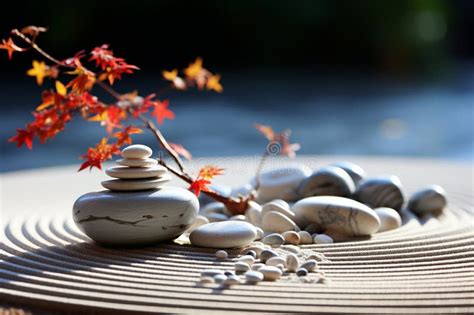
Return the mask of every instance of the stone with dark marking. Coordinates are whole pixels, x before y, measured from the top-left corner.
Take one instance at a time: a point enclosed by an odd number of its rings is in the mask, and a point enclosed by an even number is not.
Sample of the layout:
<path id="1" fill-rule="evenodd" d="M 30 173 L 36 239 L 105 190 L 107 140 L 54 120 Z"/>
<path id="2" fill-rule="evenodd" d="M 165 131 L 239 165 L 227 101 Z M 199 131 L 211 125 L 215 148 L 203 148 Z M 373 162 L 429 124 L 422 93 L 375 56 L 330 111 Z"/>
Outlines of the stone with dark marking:
<path id="1" fill-rule="evenodd" d="M 392 176 L 368 178 L 360 182 L 354 195 L 354 199 L 373 208 L 384 207 L 388 207 L 400 212 L 404 202 L 404 197 L 403 190 L 400 179 L 396 176 L 392 175 Z"/>
<path id="2" fill-rule="evenodd" d="M 411 196 L 408 203 L 408 208 L 418 215 L 431 214 L 436 214 L 442 211 L 446 207 L 447 203 L 447 199 L 445 190 L 441 186 L 437 185 L 432 185 L 418 191 Z"/>
<path id="3" fill-rule="evenodd" d="M 314 196 L 334 196 L 349 197 L 355 192 L 355 186 L 353 181 L 349 174 L 341 168 L 334 166 L 327 166 L 316 171 L 301 183 L 297 190 L 298 195 L 304 198 Z"/>
<path id="4" fill-rule="evenodd" d="M 73 207 L 73 218 L 80 229 L 89 237 L 99 243 L 118 246 L 123 245 L 142 245 L 176 238 L 192 225 L 198 213 L 199 204 L 195 195 L 185 189 L 174 187 L 165 187 L 160 189 L 143 191 L 125 192 L 102 191 L 85 194 L 76 200 Z"/>
<path id="5" fill-rule="evenodd" d="M 355 185 L 356 187 L 360 181 L 366 177 L 366 174 L 364 170 L 358 165 L 351 162 L 339 162 L 332 164 L 332 165 L 343 169 L 352 179 Z"/>
<path id="6" fill-rule="evenodd" d="M 380 224 L 380 221 L 374 211 L 367 206 L 354 200 L 346 198 L 333 196 L 317 196 L 303 199 L 294 204 L 292 208 L 296 215 L 303 218 L 310 224 L 314 222 L 325 229 L 335 230 L 346 235 L 355 236 L 371 235 L 377 232 Z"/>

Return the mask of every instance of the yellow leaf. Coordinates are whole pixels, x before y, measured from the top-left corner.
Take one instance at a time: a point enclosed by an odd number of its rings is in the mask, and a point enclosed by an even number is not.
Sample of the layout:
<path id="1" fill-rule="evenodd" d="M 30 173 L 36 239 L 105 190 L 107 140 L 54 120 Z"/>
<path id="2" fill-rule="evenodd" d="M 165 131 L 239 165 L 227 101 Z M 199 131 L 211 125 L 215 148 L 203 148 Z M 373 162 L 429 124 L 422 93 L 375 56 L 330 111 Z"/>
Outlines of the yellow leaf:
<path id="1" fill-rule="evenodd" d="M 165 71 L 162 71 L 162 74 L 165 79 L 169 81 L 174 81 L 176 79 L 178 72 L 178 70 L 176 69 L 174 69 L 170 71 L 163 70 Z"/>
<path id="2" fill-rule="evenodd" d="M 197 77 L 201 72 L 203 70 L 202 66 L 203 62 L 202 58 L 198 57 L 195 61 L 195 62 L 189 65 L 184 71 L 185 75 L 191 79 L 193 79 Z"/>
<path id="3" fill-rule="evenodd" d="M 38 111 L 40 111 L 49 107 L 53 105 L 53 102 L 46 102 L 40 105 L 35 109 Z"/>
<path id="4" fill-rule="evenodd" d="M 27 75 L 30 76 L 36 77 L 36 80 L 38 85 L 42 85 L 44 79 L 47 75 L 47 67 L 45 63 L 43 61 L 39 62 L 35 60 L 34 59 L 32 63 L 33 67 L 27 71 Z"/>
<path id="5" fill-rule="evenodd" d="M 107 120 L 108 116 L 108 115 L 107 111 L 104 111 L 100 114 L 98 114 L 92 117 L 88 118 L 89 121 L 103 121 Z"/>
<path id="6" fill-rule="evenodd" d="M 58 95 L 59 93 L 62 96 L 66 96 L 67 92 L 67 89 L 64 84 L 63 85 L 60 81 L 56 81 L 55 84 Z"/>
<path id="7" fill-rule="evenodd" d="M 221 93 L 223 90 L 223 88 L 219 81 L 220 81 L 220 75 L 216 74 L 217 75 L 211 75 L 207 81 L 206 86 L 208 90 L 213 90 L 217 92 L 217 93 Z"/>

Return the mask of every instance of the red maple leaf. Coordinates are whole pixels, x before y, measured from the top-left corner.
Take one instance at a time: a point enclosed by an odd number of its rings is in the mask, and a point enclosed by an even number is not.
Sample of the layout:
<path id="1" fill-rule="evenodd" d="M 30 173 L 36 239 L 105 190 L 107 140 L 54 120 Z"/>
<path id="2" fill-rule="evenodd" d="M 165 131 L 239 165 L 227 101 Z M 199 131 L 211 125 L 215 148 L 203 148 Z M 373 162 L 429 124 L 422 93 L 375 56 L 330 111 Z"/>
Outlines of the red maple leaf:
<path id="1" fill-rule="evenodd" d="M 7 50 L 8 56 L 10 61 L 12 58 L 13 52 L 19 52 L 23 50 L 15 44 L 12 39 L 12 38 L 7 39 L 9 40 L 2 39 L 2 44 L 0 44 L 0 49 L 4 49 Z"/>
<path id="2" fill-rule="evenodd" d="M 207 184 L 208 186 L 211 182 L 209 180 L 201 179 L 197 179 L 190 185 L 189 190 L 194 192 L 194 193 L 198 198 L 201 191 L 208 191 L 208 189 Z"/>
<path id="3" fill-rule="evenodd" d="M 113 137 L 117 138 L 117 146 L 121 146 L 125 144 L 132 144 L 132 140 L 130 136 L 130 135 L 135 134 L 139 134 L 144 133 L 142 129 L 131 126 L 127 126 L 126 128 L 121 131 L 114 133 Z"/>
<path id="4" fill-rule="evenodd" d="M 92 170 L 93 166 L 101 170 L 101 163 L 112 158 L 112 155 L 116 154 L 116 155 L 120 153 L 119 147 L 115 144 L 107 144 L 108 139 L 104 137 L 101 142 L 97 144 L 95 148 L 88 148 L 87 154 L 81 156 L 81 158 L 86 160 L 80 167 L 78 171 L 82 171 L 84 169 L 88 167 Z"/>
<path id="5" fill-rule="evenodd" d="M 265 125 L 259 124 L 255 124 L 255 128 L 259 131 L 270 141 L 274 141 L 275 133 L 272 128 L 273 127 Z"/>
<path id="6" fill-rule="evenodd" d="M 28 148 L 28 149 L 32 150 L 34 134 L 32 131 L 28 130 L 21 129 L 17 129 L 17 134 L 9 139 L 8 141 L 11 142 L 17 142 L 17 147 L 21 147 L 24 143 Z"/>
<path id="7" fill-rule="evenodd" d="M 155 106 L 151 115 L 154 116 L 160 125 L 163 124 L 163 123 L 165 119 L 169 119 L 171 120 L 175 118 L 175 116 L 174 112 L 168 109 L 169 103 L 168 99 L 164 101 L 156 101 L 153 106 Z"/>

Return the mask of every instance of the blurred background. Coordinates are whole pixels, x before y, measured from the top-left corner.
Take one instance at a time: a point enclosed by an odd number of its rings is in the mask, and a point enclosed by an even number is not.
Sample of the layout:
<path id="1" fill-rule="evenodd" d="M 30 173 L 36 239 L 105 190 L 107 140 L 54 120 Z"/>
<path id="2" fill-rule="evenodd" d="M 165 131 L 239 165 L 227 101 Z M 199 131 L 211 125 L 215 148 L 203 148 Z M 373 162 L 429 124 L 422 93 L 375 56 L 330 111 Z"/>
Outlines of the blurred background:
<path id="1" fill-rule="evenodd" d="M 410 0 L 388 1 L 285 1 L 269 0 L 247 1 L 13 1 L 3 10 L 0 22 L 0 38 L 7 38 L 11 29 L 32 24 L 49 27 L 49 32 L 40 36 L 39 43 L 60 60 L 73 55 L 78 51 L 109 43 L 116 54 L 143 69 L 134 76 L 126 76 L 115 87 L 124 93 L 136 89 L 142 94 L 152 93 L 165 85 L 160 75 L 161 69 L 184 68 L 198 56 L 204 57 L 204 67 L 222 75 L 223 93 L 191 92 L 167 94 L 177 118 L 162 125 L 162 132 L 173 142 L 182 144 L 196 156 L 253 155 L 263 152 L 267 141 L 252 128 L 255 122 L 272 125 L 277 131 L 288 127 L 293 130 L 292 141 L 302 143 L 300 154 L 376 155 L 431 157 L 473 162 L 474 155 L 474 1 L 422 1 Z M 45 166 L 80 163 L 78 157 L 105 135 L 105 131 L 95 123 L 74 119 L 64 132 L 45 145 L 34 144 L 33 152 L 6 142 L 15 130 L 31 120 L 30 112 L 40 104 L 41 88 L 24 72 L 31 67 L 32 54 L 15 54 L 10 63 L 4 51 L 0 51 L 1 172 Z M 134 137 L 135 141 L 157 146 L 148 133 Z"/>

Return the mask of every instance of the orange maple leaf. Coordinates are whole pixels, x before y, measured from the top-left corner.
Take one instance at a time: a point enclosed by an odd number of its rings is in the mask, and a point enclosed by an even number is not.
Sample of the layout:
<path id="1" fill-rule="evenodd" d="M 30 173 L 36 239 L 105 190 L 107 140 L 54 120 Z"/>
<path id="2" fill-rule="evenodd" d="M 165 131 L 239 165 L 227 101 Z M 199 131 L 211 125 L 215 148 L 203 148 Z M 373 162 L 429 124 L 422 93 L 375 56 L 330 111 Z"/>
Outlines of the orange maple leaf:
<path id="1" fill-rule="evenodd" d="M 178 70 L 176 69 L 174 69 L 170 71 L 163 70 L 165 71 L 162 71 L 163 78 L 169 81 L 173 81 L 177 78 L 178 74 Z"/>
<path id="2" fill-rule="evenodd" d="M 48 67 L 45 63 L 44 61 L 38 62 L 37 60 L 33 60 L 32 64 L 34 68 L 32 68 L 27 71 L 27 75 L 30 76 L 36 77 L 36 80 L 38 85 L 42 85 L 44 78 L 48 76 Z"/>
<path id="3" fill-rule="evenodd" d="M 190 160 L 192 159 L 192 156 L 190 152 L 184 148 L 181 144 L 169 143 L 169 144 L 174 151 L 185 158 L 185 159 Z"/>
<path id="4" fill-rule="evenodd" d="M 169 103 L 168 99 L 164 101 L 158 101 L 152 106 L 154 107 L 153 111 L 151 115 L 155 117 L 159 125 L 163 124 L 164 120 L 167 119 L 171 120 L 175 118 L 175 116 L 174 112 L 168 109 Z"/>
<path id="5" fill-rule="evenodd" d="M 87 152 L 87 154 L 81 156 L 81 158 L 86 160 L 80 167 L 78 171 L 82 171 L 84 169 L 88 167 L 92 170 L 93 166 L 101 170 L 101 163 L 112 158 L 112 155 L 116 155 L 120 153 L 119 147 L 115 144 L 108 144 L 108 139 L 104 137 L 101 142 L 97 144 L 95 148 L 90 147 Z"/>
<path id="6" fill-rule="evenodd" d="M 221 93 L 223 90 L 223 88 L 219 81 L 220 81 L 220 75 L 216 74 L 215 75 L 211 75 L 208 79 L 206 83 L 206 88 L 209 90 L 213 90 L 218 93 Z"/>
<path id="7" fill-rule="evenodd" d="M 130 135 L 135 134 L 139 134 L 144 133 L 142 129 L 131 126 L 127 126 L 126 128 L 121 131 L 117 132 L 112 135 L 116 138 L 117 138 L 117 146 L 121 146 L 125 144 L 132 144 L 132 140 L 130 136 Z"/>
<path id="8" fill-rule="evenodd" d="M 208 189 L 207 184 L 208 186 L 211 182 L 209 180 L 201 179 L 197 179 L 190 185 L 189 190 L 194 192 L 194 193 L 198 198 L 201 191 L 208 191 Z"/>
<path id="9" fill-rule="evenodd" d="M 217 167 L 210 165 L 208 165 L 200 169 L 198 177 L 206 180 L 210 180 L 214 178 L 215 176 L 222 175 L 224 170 L 225 169 Z"/>
<path id="10" fill-rule="evenodd" d="M 7 51 L 9 60 L 13 59 L 12 58 L 13 52 L 21 52 L 22 50 L 20 47 L 16 46 L 17 45 L 13 42 L 12 38 L 7 39 L 9 40 L 2 39 L 2 44 L 0 44 L 0 49 L 8 50 Z"/>
<path id="11" fill-rule="evenodd" d="M 203 69 L 202 64 L 203 66 L 203 61 L 201 57 L 198 57 L 195 61 L 186 68 L 184 70 L 185 75 L 190 79 L 193 79 L 199 76 L 201 73 Z"/>

